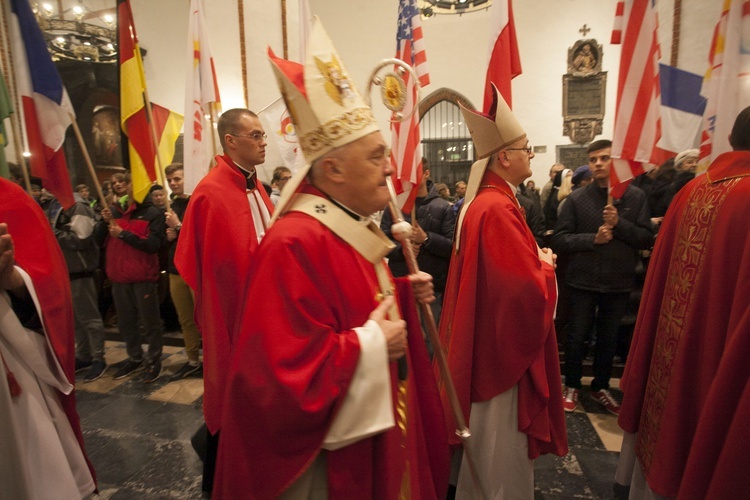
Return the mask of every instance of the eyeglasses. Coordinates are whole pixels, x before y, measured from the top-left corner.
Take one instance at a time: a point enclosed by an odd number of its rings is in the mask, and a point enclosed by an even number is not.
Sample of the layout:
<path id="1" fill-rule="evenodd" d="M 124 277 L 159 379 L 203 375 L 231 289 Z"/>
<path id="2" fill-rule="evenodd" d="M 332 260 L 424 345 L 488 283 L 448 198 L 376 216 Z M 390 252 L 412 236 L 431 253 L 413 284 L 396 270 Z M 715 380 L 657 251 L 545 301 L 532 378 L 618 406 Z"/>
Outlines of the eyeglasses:
<path id="1" fill-rule="evenodd" d="M 278 180 L 282 181 L 287 181 L 291 179 L 291 176 L 286 176 L 288 177 L 283 177 Z"/>
<path id="2" fill-rule="evenodd" d="M 257 142 L 265 141 L 267 138 L 267 134 L 258 132 L 249 135 L 233 134 L 229 133 L 228 135 L 230 135 L 234 137 L 240 137 L 249 138 L 254 140 Z"/>
<path id="3" fill-rule="evenodd" d="M 529 147 L 521 148 L 505 148 L 506 151 L 524 151 L 528 154 L 531 154 L 533 149 L 531 146 L 527 146 Z"/>

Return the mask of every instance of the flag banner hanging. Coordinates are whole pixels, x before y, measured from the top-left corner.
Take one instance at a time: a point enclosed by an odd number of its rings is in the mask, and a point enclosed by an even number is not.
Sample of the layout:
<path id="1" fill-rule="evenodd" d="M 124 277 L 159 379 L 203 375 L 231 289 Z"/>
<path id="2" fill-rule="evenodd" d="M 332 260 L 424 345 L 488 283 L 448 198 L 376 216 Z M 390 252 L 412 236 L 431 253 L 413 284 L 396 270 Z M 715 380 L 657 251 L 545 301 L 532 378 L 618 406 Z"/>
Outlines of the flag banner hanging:
<path id="1" fill-rule="evenodd" d="M 750 0 L 724 0 L 720 18 L 715 29 L 709 57 L 709 69 L 704 79 L 701 93 L 707 100 L 707 105 L 703 120 L 700 151 L 701 167 L 704 168 L 719 155 L 732 149 L 728 140 L 732 128 L 738 114 L 750 104 L 750 27 Z"/>
<path id="2" fill-rule="evenodd" d="M 522 73 L 521 64 L 516 37 L 511 0 L 495 0 L 490 8 L 490 23 L 491 29 L 490 38 L 489 57 L 485 82 L 483 109 L 487 114 L 493 101 L 493 95 L 492 82 L 496 86 L 508 105 L 512 110 L 512 101 L 511 80 Z"/>
<path id="3" fill-rule="evenodd" d="M 411 212 L 416 194 L 416 188 L 422 179 L 422 156 L 419 123 L 419 112 L 415 111 L 408 120 L 391 124 L 392 139 L 390 160 L 394 171 L 392 176 L 400 208 L 405 212 Z M 429 76 L 426 53 L 424 46 L 420 15 L 415 0 L 400 0 L 397 31 L 397 46 L 396 57 L 414 68 L 420 84 L 424 86 L 429 85 Z M 404 78 L 407 90 L 407 100 L 403 112 L 406 117 L 417 105 L 418 88 L 409 73 L 405 73 Z"/>
<path id="4" fill-rule="evenodd" d="M 210 116 L 212 112 L 211 103 L 213 103 L 213 112 L 220 113 L 221 103 L 214 64 L 210 49 L 207 30 L 203 14 L 201 0 L 191 0 L 188 32 L 187 69 L 185 100 L 185 116 L 187 121 L 184 136 L 184 153 L 183 157 L 185 186 L 185 193 L 192 193 L 197 184 L 207 173 L 215 153 L 221 154 L 219 143 L 211 126 Z"/>
<path id="5" fill-rule="evenodd" d="M 657 145 L 663 152 L 661 156 L 665 158 L 671 157 L 685 150 L 696 148 L 698 144 L 703 116 L 706 106 L 706 99 L 700 95 L 703 77 L 677 68 L 660 64 L 661 109 L 662 135 Z"/>
<path id="6" fill-rule="evenodd" d="M 74 111 L 71 103 L 58 72 L 50 56 L 42 33 L 27 0 L 11 0 L 11 41 L 15 65 L 16 88 L 20 96 L 30 157 L 28 158 L 31 174 L 42 179 L 45 188 L 57 197 L 63 208 L 68 208 L 74 204 L 73 192 L 64 152 L 62 147 L 67 129 L 72 122 Z"/>
<path id="7" fill-rule="evenodd" d="M 625 182 L 655 167 L 659 157 L 657 145 L 661 135 L 659 63 L 658 26 L 656 14 L 652 0 L 626 0 L 622 17 L 622 48 L 617 93 L 616 110 L 611 155 L 613 159 L 612 163 L 610 185 L 612 187 Z"/>
<path id="8" fill-rule="evenodd" d="M 6 85 L 4 75 L 0 71 L 0 176 L 6 179 L 10 179 L 10 174 L 8 165 L 5 154 L 5 148 L 8 143 L 7 135 L 4 122 L 13 112 L 13 110 L 10 98 Z"/>
<path id="9" fill-rule="evenodd" d="M 156 164 L 157 147 L 154 145 L 147 114 L 145 97 L 146 85 L 141 54 L 129 0 L 118 0 L 119 51 L 120 65 L 120 99 L 121 127 L 128 140 L 128 152 L 131 174 L 138 179 L 138 191 L 133 190 L 136 201 L 142 202 L 150 187 L 145 186 L 146 179 L 153 183 L 157 179 Z"/>
<path id="10" fill-rule="evenodd" d="M 263 170 L 269 174 L 268 179 L 274 168 L 284 165 L 294 173 L 305 163 L 299 147 L 298 140 L 291 117 L 281 97 L 258 113 L 259 118 L 269 138 L 269 143 L 266 149 L 266 158 Z"/>
<path id="11" fill-rule="evenodd" d="M 176 143 L 183 125 L 183 116 L 159 105 L 152 103 L 152 112 L 158 143 L 158 151 L 165 167 L 172 162 L 175 153 Z M 154 183 L 159 181 L 159 176 L 156 175 L 152 178 L 145 168 L 143 162 L 135 162 L 131 164 L 131 172 L 133 187 L 134 198 L 139 202 L 143 201 Z"/>

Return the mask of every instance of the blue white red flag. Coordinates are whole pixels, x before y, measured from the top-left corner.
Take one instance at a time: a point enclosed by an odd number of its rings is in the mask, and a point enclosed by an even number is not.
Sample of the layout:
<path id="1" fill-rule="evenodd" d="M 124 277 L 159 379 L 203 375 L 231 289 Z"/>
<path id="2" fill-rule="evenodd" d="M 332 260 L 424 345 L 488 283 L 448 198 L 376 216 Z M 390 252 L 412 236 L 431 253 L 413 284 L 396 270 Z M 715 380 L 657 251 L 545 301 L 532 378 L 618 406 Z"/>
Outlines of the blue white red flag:
<path id="1" fill-rule="evenodd" d="M 706 99 L 700 95 L 703 77 L 680 69 L 661 64 L 660 72 L 662 136 L 658 144 L 659 149 L 663 151 L 663 157 L 670 157 L 686 150 L 695 148 L 699 142 L 699 138 L 704 111 L 706 107 Z"/>
<path id="2" fill-rule="evenodd" d="M 392 138 L 391 163 L 394 169 L 392 176 L 400 207 L 405 212 L 411 212 L 416 194 L 416 188 L 422 179 L 422 157 L 419 124 L 419 112 L 416 110 L 407 121 L 391 124 Z M 415 0 L 400 0 L 397 33 L 397 49 L 395 57 L 410 65 L 415 69 L 420 85 L 425 86 L 429 84 L 429 76 L 426 53 L 424 46 L 420 15 Z M 404 76 L 407 90 L 407 99 L 403 114 L 408 115 L 418 104 L 418 87 L 407 72 Z"/>
<path id="3" fill-rule="evenodd" d="M 30 154 L 29 161 L 31 174 L 44 180 L 44 188 L 53 193 L 64 208 L 72 206 L 75 202 L 65 156 L 62 147 L 67 129 L 74 117 L 74 111 L 57 69 L 51 59 L 42 33 L 27 0 L 10 0 L 11 10 L 11 40 L 15 66 L 16 87 L 21 99 L 27 141 Z"/>

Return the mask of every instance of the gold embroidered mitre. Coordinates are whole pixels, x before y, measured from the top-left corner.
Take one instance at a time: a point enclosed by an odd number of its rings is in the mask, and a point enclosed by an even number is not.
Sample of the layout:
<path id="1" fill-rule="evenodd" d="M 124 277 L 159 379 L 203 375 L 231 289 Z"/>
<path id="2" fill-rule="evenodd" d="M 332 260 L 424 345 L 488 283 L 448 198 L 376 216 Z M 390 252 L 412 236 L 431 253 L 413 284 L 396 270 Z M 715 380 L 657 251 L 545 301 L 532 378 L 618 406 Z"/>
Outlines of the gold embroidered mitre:
<path id="1" fill-rule="evenodd" d="M 470 110 L 461 105 L 461 110 L 470 132 L 479 158 L 485 158 L 496 152 L 525 137 L 525 132 L 494 84 L 492 84 L 494 92 L 494 99 L 489 111 L 488 115 Z"/>
<path id="2" fill-rule="evenodd" d="M 328 35 L 316 16 L 308 42 L 305 65 L 278 58 L 269 47 L 268 53 L 281 92 L 294 123 L 300 146 L 307 162 L 311 163 L 333 149 L 345 145 L 380 129 L 370 109 L 356 88 Z"/>
<path id="3" fill-rule="evenodd" d="M 464 199 L 464 203 L 457 220 L 455 231 L 454 251 L 459 252 L 461 240 L 461 229 L 469 206 L 477 194 L 486 170 L 490 163 L 489 157 L 494 153 L 526 137 L 526 134 L 493 82 L 494 97 L 488 115 L 470 110 L 459 104 L 476 149 L 479 160 L 474 163 L 471 168 Z"/>

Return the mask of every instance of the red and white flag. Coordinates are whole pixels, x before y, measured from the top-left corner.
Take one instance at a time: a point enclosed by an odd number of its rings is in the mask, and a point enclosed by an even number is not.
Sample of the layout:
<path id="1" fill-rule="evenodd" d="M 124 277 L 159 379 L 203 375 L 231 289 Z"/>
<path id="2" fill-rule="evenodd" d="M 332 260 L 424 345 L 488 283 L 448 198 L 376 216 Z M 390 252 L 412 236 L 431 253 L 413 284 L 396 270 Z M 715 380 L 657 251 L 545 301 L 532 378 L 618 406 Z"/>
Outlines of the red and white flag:
<path id="1" fill-rule="evenodd" d="M 43 35 L 27 0 L 10 0 L 11 41 L 15 62 L 16 87 L 21 97 L 24 120 L 30 154 L 29 160 L 31 174 L 43 179 L 45 188 L 55 195 L 64 208 L 68 208 L 75 203 L 65 156 L 62 147 L 67 129 L 70 125 L 74 116 L 74 110 L 66 90 L 47 49 Z"/>
<path id="2" fill-rule="evenodd" d="M 622 15 L 622 47 L 617 94 L 616 110 L 612 150 L 611 187 L 616 186 L 654 168 L 659 160 L 656 145 L 661 135 L 659 63 L 658 24 L 656 12 L 652 0 L 625 0 Z"/>
<path id="3" fill-rule="evenodd" d="M 211 115 L 212 111 L 210 103 L 215 103 L 213 112 L 219 113 L 221 103 L 214 65 L 209 46 L 208 35 L 202 10 L 201 0 L 191 0 L 189 22 L 187 60 L 188 67 L 186 81 L 185 106 L 184 155 L 183 161 L 185 189 L 185 193 L 191 193 L 199 182 L 208 172 L 214 153 L 220 154 L 220 148 L 210 122 L 206 117 Z"/>
<path id="4" fill-rule="evenodd" d="M 491 29 L 490 38 L 489 57 L 484 92 L 483 110 L 487 114 L 493 101 L 493 95 L 492 82 L 496 86 L 508 105 L 512 110 L 511 87 L 511 80 L 522 73 L 520 59 L 516 37 L 511 0 L 495 0 L 490 8 L 490 23 Z"/>
<path id="5" fill-rule="evenodd" d="M 716 26 L 709 57 L 709 69 L 704 79 L 701 94 L 708 100 L 703 119 L 700 154 L 701 165 L 707 164 L 721 154 L 731 150 L 728 139 L 737 115 L 750 104 L 750 54 L 747 49 L 750 45 L 750 0 L 725 0 L 720 18 Z"/>
<path id="6" fill-rule="evenodd" d="M 411 212 L 416 196 L 416 188 L 422 179 L 422 157 L 419 124 L 419 111 L 414 109 L 417 105 L 418 88 L 408 73 L 404 73 L 404 78 L 407 89 L 407 100 L 403 112 L 406 116 L 413 110 L 415 111 L 407 121 L 391 124 L 392 138 L 391 163 L 394 168 L 393 179 L 399 206 L 405 212 Z M 400 0 L 397 33 L 397 48 L 396 57 L 414 68 L 421 86 L 429 85 L 429 74 L 424 46 L 420 15 L 415 0 Z"/>

